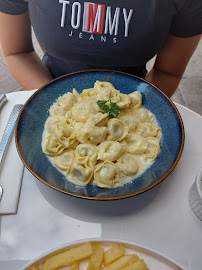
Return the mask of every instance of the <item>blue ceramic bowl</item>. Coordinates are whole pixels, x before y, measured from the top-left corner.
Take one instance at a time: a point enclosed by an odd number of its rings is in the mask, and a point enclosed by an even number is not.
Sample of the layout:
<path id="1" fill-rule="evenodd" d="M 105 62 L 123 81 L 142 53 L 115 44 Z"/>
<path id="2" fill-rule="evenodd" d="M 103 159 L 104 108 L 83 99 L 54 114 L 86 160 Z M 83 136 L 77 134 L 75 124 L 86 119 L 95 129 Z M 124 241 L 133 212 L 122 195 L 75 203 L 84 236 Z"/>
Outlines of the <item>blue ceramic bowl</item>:
<path id="1" fill-rule="evenodd" d="M 182 120 L 178 111 L 170 99 L 154 86 L 139 78 L 125 73 L 107 70 L 93 70 L 74 73 L 56 79 L 39 89 L 26 103 L 18 120 L 16 134 L 16 143 L 18 152 L 25 166 L 36 178 L 50 187 L 72 196 L 88 199 L 99 200 L 112 200 L 130 197 L 146 191 L 157 185 L 165 179 L 175 167 L 181 156 L 184 144 L 184 129 Z M 154 114 L 162 130 L 162 137 L 160 142 L 161 148 L 161 153 L 151 167 L 135 180 L 120 187 L 109 189 L 103 189 L 94 185 L 82 186 L 73 183 L 67 180 L 50 162 L 46 156 L 42 151 L 41 147 L 42 133 L 44 128 L 44 124 L 48 116 L 48 110 L 53 103 L 58 97 L 75 88 L 80 93 L 84 89 L 93 87 L 96 80 L 111 82 L 115 88 L 124 93 L 128 94 L 137 90 L 142 93 L 143 101 L 143 106 Z"/>

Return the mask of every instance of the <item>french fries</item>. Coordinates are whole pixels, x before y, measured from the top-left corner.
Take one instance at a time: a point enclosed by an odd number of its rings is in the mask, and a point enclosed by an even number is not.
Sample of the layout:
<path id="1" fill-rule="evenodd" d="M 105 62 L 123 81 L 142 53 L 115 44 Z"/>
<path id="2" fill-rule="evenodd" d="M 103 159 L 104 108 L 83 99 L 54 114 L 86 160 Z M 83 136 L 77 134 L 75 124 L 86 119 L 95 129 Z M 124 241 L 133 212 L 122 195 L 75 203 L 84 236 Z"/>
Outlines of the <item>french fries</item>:
<path id="1" fill-rule="evenodd" d="M 118 243 L 116 244 L 111 248 L 107 250 L 104 254 L 103 261 L 105 265 L 105 266 L 111 263 L 120 257 L 124 255 L 125 251 L 125 248 L 120 244 Z"/>
<path id="2" fill-rule="evenodd" d="M 68 266 L 72 264 L 77 261 L 87 258 L 93 254 L 93 248 L 91 243 L 85 243 L 85 244 L 75 247 L 46 259 L 42 269 L 45 270 L 54 270 L 59 268 L 60 267 L 64 266 Z"/>
<path id="3" fill-rule="evenodd" d="M 42 264 L 38 268 L 38 264 L 31 266 L 25 270 L 55 270 L 60 269 L 67 266 L 69 270 L 149 270 L 143 259 L 139 258 L 139 256 L 135 254 L 127 254 L 123 245 L 118 243 L 114 244 L 111 248 L 105 249 L 100 245 L 93 243 L 88 242 L 78 246 L 73 247 L 67 250 L 51 256 L 46 258 Z"/>
<path id="4" fill-rule="evenodd" d="M 120 269 L 123 270 L 149 270 L 146 265 L 144 261 L 140 259 L 140 260 L 137 261 L 126 266 Z"/>
<path id="5" fill-rule="evenodd" d="M 77 262 L 74 262 L 70 268 L 70 270 L 79 270 L 79 261 L 75 261 Z"/>
<path id="6" fill-rule="evenodd" d="M 40 269 L 36 266 L 34 266 L 30 269 L 34 270 L 38 270 Z"/>
<path id="7" fill-rule="evenodd" d="M 87 270 L 100 270 L 100 266 L 101 268 L 103 258 L 104 250 L 102 247 L 98 246 L 94 246 L 94 252 L 91 257 L 88 264 Z"/>
<path id="8" fill-rule="evenodd" d="M 104 270 L 119 270 L 139 260 L 139 257 L 137 255 L 133 254 L 129 255 L 124 255 L 112 263 L 107 266 L 102 269 Z"/>

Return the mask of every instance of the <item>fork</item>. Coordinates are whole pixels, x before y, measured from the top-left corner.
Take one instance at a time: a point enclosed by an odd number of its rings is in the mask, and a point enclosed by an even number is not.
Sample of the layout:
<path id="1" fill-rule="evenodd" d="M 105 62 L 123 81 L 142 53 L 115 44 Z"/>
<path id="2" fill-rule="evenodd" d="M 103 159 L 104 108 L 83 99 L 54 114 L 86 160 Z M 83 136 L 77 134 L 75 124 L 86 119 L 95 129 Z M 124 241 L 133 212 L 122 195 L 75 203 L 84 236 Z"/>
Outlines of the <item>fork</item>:
<path id="1" fill-rule="evenodd" d="M 9 143 L 11 139 L 12 135 L 14 129 L 19 115 L 23 107 L 23 105 L 22 104 L 18 104 L 13 107 L 13 108 L 9 118 L 0 143 L 0 170 L 1 170 L 8 148 Z M 3 188 L 0 184 L 0 200 L 1 200 L 3 193 Z"/>

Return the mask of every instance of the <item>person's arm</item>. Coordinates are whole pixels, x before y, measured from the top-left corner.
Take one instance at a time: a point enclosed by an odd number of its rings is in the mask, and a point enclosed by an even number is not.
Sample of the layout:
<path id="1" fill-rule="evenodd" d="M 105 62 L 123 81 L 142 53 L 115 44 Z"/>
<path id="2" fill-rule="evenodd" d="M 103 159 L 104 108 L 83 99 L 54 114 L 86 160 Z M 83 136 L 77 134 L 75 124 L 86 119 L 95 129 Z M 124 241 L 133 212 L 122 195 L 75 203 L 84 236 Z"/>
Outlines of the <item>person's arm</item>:
<path id="1" fill-rule="evenodd" d="M 169 35 L 166 40 L 163 46 L 157 55 L 156 60 L 152 69 L 146 76 L 145 79 L 150 82 L 156 86 L 161 90 L 169 97 L 174 93 L 181 79 L 186 67 L 188 63 L 200 40 L 201 35 L 196 36 L 188 38 L 179 38 L 172 35 Z"/>
<path id="2" fill-rule="evenodd" d="M 38 88 L 47 83 L 53 79 L 51 74 L 47 68 L 38 56 L 34 50 L 32 42 L 31 32 L 31 28 L 28 11 L 24 14 L 20 15 L 11 15 L 5 14 L 0 12 L 0 44 L 2 53 L 9 70 L 13 76 L 22 86 L 25 90 L 29 90 Z"/>

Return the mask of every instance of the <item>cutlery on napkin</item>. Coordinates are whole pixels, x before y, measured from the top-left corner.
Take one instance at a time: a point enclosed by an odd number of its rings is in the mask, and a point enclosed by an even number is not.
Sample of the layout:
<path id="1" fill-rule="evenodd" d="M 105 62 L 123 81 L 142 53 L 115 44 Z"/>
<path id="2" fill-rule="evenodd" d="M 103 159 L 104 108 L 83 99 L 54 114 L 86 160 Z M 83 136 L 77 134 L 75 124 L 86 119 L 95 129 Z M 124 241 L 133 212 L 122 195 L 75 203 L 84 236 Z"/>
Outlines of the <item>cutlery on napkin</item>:
<path id="1" fill-rule="evenodd" d="M 9 145 L 11 139 L 13 134 L 13 132 L 15 129 L 16 123 L 19 115 L 23 107 L 23 105 L 22 104 L 18 104 L 14 106 L 11 113 L 7 124 L 2 137 L 0 144 L 0 172 L 3 165 Z M 1 181 L 0 184 L 0 202 L 3 194 L 3 188 L 1 185 Z"/>
<path id="2" fill-rule="evenodd" d="M 15 137 L 13 132 L 7 151 L 5 160 L 1 169 L 0 174 L 0 184 L 3 188 L 3 195 L 0 202 L 0 215 L 11 214 L 16 214 L 17 212 L 18 205 L 23 174 L 24 166 L 18 154 L 15 143 Z M 0 111 L 0 141 L 2 137 L 5 129 L 5 128 L 14 105 L 19 103 L 24 104 L 27 100 L 36 90 L 31 91 L 26 91 L 14 92 L 6 95 L 7 101 L 5 105 Z"/>

